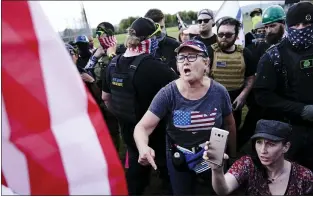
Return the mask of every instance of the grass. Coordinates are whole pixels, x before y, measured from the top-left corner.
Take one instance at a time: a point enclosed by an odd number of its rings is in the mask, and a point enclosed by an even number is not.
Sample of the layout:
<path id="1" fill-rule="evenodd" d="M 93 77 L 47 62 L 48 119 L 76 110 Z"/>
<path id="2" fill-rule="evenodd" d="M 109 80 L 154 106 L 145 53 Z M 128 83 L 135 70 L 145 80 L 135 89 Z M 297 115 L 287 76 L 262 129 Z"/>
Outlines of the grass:
<path id="1" fill-rule="evenodd" d="M 178 36 L 179 32 L 178 27 L 171 27 L 166 29 L 169 36 L 176 38 L 178 38 Z M 245 33 L 249 32 L 252 28 L 252 24 L 249 17 L 244 17 L 244 19 L 243 21 Z M 123 44 L 126 38 L 126 34 L 119 34 L 115 36 L 117 37 L 118 44 Z M 99 45 L 99 43 L 97 39 L 94 39 L 94 43 L 95 47 L 98 47 Z"/>

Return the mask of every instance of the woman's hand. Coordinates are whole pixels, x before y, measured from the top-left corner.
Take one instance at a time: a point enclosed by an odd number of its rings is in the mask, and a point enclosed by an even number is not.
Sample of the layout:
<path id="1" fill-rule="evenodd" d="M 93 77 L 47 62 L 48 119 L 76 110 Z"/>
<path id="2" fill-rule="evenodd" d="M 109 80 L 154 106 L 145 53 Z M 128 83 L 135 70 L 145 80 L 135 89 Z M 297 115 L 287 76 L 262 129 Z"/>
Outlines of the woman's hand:
<path id="1" fill-rule="evenodd" d="M 203 154 L 203 159 L 207 161 L 211 169 L 213 170 L 222 168 L 224 166 L 219 166 L 215 164 L 210 162 L 209 160 L 210 156 L 212 158 L 214 154 L 214 150 L 210 148 L 210 143 L 208 140 L 205 144 L 204 148 L 205 150 Z M 224 159 L 228 159 L 230 157 L 226 154 L 224 154 Z"/>
<path id="2" fill-rule="evenodd" d="M 138 149 L 139 153 L 139 156 L 138 163 L 140 163 L 140 164 L 145 166 L 150 165 L 156 170 L 157 168 L 156 164 L 154 160 L 155 156 L 155 152 L 152 148 L 148 146 L 144 146 L 144 147 Z"/>

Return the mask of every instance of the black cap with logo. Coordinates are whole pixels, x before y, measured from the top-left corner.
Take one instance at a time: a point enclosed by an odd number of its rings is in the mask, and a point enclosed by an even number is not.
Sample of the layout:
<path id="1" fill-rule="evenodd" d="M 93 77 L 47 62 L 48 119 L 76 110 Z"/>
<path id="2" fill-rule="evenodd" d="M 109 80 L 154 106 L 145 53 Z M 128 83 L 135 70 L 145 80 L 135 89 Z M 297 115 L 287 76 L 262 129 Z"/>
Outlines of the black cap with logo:
<path id="1" fill-rule="evenodd" d="M 295 25 L 299 23 L 313 23 L 313 4 L 309 2 L 299 2 L 290 7 L 286 15 L 286 23 L 288 27 L 294 26 Z"/>

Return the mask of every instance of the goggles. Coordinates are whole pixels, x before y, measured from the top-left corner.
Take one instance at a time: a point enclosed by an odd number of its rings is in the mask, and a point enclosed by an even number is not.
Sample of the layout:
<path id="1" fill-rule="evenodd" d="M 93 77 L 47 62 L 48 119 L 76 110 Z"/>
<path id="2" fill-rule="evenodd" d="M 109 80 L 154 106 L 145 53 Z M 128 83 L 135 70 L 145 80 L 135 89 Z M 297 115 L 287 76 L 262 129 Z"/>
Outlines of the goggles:
<path id="1" fill-rule="evenodd" d="M 150 38 L 154 36 L 159 37 L 160 37 L 162 32 L 160 24 L 156 23 L 155 22 L 156 29 L 154 33 L 153 33 L 149 36 L 147 37 Z"/>

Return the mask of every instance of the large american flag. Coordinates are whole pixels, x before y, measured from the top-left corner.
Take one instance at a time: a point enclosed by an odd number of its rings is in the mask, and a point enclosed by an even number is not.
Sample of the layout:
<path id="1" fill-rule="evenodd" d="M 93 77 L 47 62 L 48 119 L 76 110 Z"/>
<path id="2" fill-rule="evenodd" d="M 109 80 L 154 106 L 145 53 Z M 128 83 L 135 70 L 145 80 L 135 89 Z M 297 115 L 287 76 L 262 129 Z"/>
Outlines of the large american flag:
<path id="1" fill-rule="evenodd" d="M 173 120 L 175 127 L 185 131 L 193 131 L 210 130 L 212 129 L 215 123 L 215 119 L 217 114 L 217 110 L 215 107 L 214 110 L 209 114 L 202 113 L 198 111 L 194 111 L 188 112 L 189 111 L 176 110 L 174 111 Z"/>
<path id="2" fill-rule="evenodd" d="M 2 1 L 2 7 L 2 101 L 2 150 L 1 183 L 17 194 L 24 195 L 127 195 L 127 188 L 123 169 L 98 106 L 86 88 L 62 41 L 57 33 L 52 28 L 37 1 Z"/>

